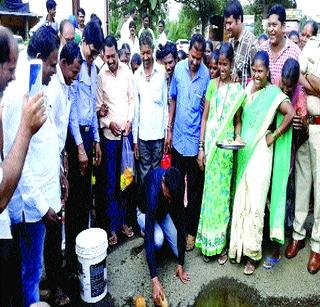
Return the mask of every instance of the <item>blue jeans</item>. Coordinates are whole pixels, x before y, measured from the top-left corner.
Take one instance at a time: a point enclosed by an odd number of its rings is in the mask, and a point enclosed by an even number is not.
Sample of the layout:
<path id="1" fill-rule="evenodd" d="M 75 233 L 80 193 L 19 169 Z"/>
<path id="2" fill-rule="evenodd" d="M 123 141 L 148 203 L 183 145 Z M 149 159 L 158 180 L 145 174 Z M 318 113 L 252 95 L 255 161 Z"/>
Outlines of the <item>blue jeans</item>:
<path id="1" fill-rule="evenodd" d="M 40 301 L 39 289 L 39 285 L 41 278 L 43 267 L 43 253 L 45 234 L 45 227 L 44 222 L 40 221 L 35 223 L 24 223 L 18 224 L 14 226 L 14 235 L 17 235 L 20 248 L 21 256 L 22 284 L 22 288 L 24 304 L 25 307 L 29 307 L 33 303 Z"/>
<path id="2" fill-rule="evenodd" d="M 144 181 L 145 176 L 146 176 L 150 169 L 153 169 L 159 166 L 162 158 L 163 153 L 164 139 L 146 141 L 138 139 L 139 151 L 139 156 L 138 165 L 140 180 L 141 185 Z"/>
<path id="3" fill-rule="evenodd" d="M 105 173 L 105 190 L 106 198 L 105 211 L 108 218 L 110 230 L 111 231 L 117 232 L 125 222 L 125 208 L 123 203 L 121 199 L 120 184 L 120 172 L 121 164 L 122 144 L 122 140 L 109 140 L 102 136 L 102 147 L 104 158 L 104 165 L 103 165 Z"/>
<path id="4" fill-rule="evenodd" d="M 158 250 L 163 246 L 164 240 L 165 239 L 166 239 L 173 253 L 177 258 L 178 256 L 177 237 L 177 231 L 175 226 L 169 214 L 167 214 L 163 220 L 159 223 L 155 223 L 154 236 L 154 241 L 156 250 Z M 139 210 L 138 208 L 137 211 L 137 221 L 142 232 L 143 231 L 145 230 L 145 219 L 146 215 Z"/>

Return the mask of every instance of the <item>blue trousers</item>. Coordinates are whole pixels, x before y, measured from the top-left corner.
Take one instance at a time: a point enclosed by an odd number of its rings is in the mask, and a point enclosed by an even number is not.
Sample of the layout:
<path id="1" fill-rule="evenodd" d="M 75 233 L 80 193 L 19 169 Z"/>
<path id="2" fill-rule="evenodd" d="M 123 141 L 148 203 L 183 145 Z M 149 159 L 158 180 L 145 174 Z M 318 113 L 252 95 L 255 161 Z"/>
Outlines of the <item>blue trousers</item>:
<path id="1" fill-rule="evenodd" d="M 21 223 L 14 226 L 14 236 L 17 236 L 20 248 L 21 256 L 22 285 L 22 289 L 24 304 L 25 307 L 29 307 L 33 303 L 40 301 L 39 286 L 41 278 L 43 267 L 43 254 L 45 234 L 45 227 L 44 222 L 40 221 L 35 223 Z"/>
<path id="2" fill-rule="evenodd" d="M 154 235 L 154 242 L 156 250 L 158 250 L 163 246 L 164 240 L 165 239 L 166 239 L 173 253 L 177 258 L 178 256 L 177 237 L 177 231 L 172 219 L 168 213 L 161 222 L 157 223 L 155 223 Z M 137 210 L 137 221 L 142 232 L 146 231 L 145 230 L 145 218 L 147 216 L 138 209 Z"/>

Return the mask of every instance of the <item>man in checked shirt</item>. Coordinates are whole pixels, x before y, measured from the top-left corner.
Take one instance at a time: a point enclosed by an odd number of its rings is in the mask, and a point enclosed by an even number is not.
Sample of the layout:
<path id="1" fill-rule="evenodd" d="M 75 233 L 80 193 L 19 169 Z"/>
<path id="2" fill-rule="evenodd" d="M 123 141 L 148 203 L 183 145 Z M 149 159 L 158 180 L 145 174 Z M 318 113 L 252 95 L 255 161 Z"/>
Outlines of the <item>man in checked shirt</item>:
<path id="1" fill-rule="evenodd" d="M 245 29 L 243 22 L 243 10 L 241 5 L 239 1 L 229 1 L 224 11 L 224 20 L 226 33 L 234 49 L 234 59 L 233 70 L 232 72 L 234 81 L 240 82 L 244 88 L 251 77 L 251 64 L 254 57 L 258 49 L 258 44 L 257 40 L 253 34 Z"/>

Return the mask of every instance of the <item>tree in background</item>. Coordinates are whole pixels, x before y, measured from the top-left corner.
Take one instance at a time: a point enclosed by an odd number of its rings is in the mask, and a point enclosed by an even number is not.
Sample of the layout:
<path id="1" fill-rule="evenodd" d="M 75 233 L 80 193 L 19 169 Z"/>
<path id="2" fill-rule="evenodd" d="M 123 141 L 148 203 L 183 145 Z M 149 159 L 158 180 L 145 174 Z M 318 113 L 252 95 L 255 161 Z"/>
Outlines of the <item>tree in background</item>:
<path id="1" fill-rule="evenodd" d="M 295 8 L 297 7 L 296 0 L 248 0 L 249 4 L 244 6 L 244 13 L 246 14 L 255 15 L 255 35 L 257 36 L 263 33 L 262 20 L 266 18 L 267 18 L 267 14 L 270 8 L 275 4 L 281 4 L 286 8 Z"/>
<path id="2" fill-rule="evenodd" d="M 213 16 L 214 15 L 222 15 L 225 5 L 227 2 L 227 0 L 175 0 L 175 1 L 183 4 L 191 10 L 193 10 L 194 13 L 197 17 L 199 21 L 199 26 L 200 24 L 201 28 L 202 35 L 204 35 L 205 29 L 209 22 L 209 18 Z"/>
<path id="3" fill-rule="evenodd" d="M 141 27 L 142 22 L 141 17 L 144 12 L 148 13 L 150 17 L 151 27 L 156 34 L 157 29 L 156 25 L 159 19 L 165 19 L 167 10 L 167 4 L 168 0 L 110 0 L 110 27 L 111 31 L 114 35 L 119 36 L 121 27 L 123 23 L 123 13 L 130 11 L 132 7 L 137 7 L 138 11 L 138 18 L 136 22 L 137 33 Z"/>

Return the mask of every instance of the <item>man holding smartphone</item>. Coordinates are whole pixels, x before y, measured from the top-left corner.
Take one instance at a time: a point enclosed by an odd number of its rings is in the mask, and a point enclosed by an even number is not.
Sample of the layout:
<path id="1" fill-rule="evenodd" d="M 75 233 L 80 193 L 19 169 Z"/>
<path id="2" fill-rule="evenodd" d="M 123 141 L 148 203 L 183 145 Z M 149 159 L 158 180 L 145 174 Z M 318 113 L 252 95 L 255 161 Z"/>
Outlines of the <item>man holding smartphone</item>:
<path id="1" fill-rule="evenodd" d="M 13 249 L 13 243 L 11 231 L 10 222 L 7 206 L 17 186 L 22 170 L 30 141 L 34 133 L 36 133 L 46 120 L 46 117 L 44 113 L 43 94 L 41 93 L 30 99 L 24 98 L 24 103 L 21 120 L 16 137 L 8 154 L 4 160 L 0 165 L 0 273 L 0 306 L 20 306 L 19 296 L 20 289 L 16 281 L 18 272 L 14 274 L 16 268 L 15 263 L 15 255 Z M 3 52 L 0 58 L 0 101 L 9 82 L 15 79 L 15 72 L 18 56 L 18 50 L 16 42 L 11 32 L 6 28 L 0 26 L 0 48 Z M 2 130 L 2 107 L 0 107 L 0 148 L 2 157 L 2 145 L 3 141 Z"/>
<path id="2" fill-rule="evenodd" d="M 31 140 L 20 180 L 8 207 L 13 229 L 13 235 L 17 240 L 20 247 L 21 259 L 22 290 L 24 305 L 29 307 L 32 303 L 39 301 L 39 284 L 43 269 L 42 265 L 45 230 L 45 223 L 56 223 L 58 218 L 56 214 L 60 209 L 59 159 L 58 138 L 55 126 L 50 117 L 50 106 L 47 106 L 46 112 L 49 118 Z M 28 91 L 28 67 L 19 67 L 16 80 L 9 85 L 3 97 L 3 117 L 4 151 L 5 157 L 9 156 L 10 150 L 18 131 L 21 120 L 24 96 Z M 42 63 L 42 84 L 47 85 L 56 69 L 60 41 L 56 32 L 51 27 L 43 26 L 36 31 L 31 39 L 27 50 L 29 59 L 40 59 Z"/>

